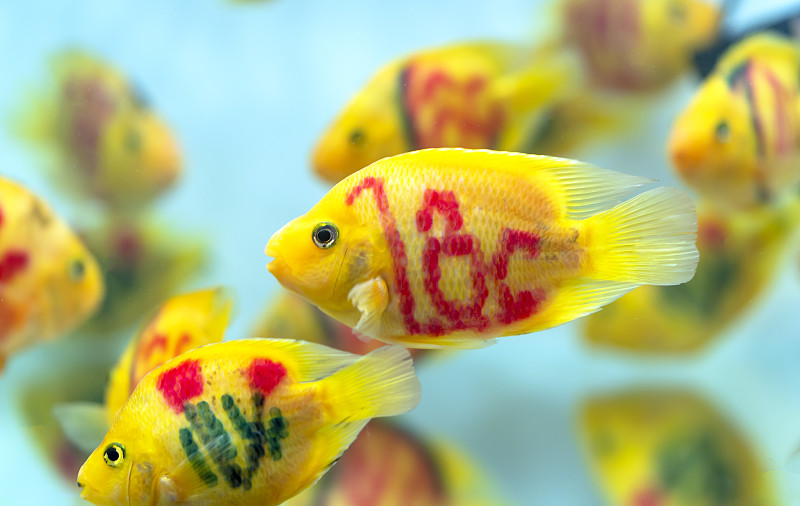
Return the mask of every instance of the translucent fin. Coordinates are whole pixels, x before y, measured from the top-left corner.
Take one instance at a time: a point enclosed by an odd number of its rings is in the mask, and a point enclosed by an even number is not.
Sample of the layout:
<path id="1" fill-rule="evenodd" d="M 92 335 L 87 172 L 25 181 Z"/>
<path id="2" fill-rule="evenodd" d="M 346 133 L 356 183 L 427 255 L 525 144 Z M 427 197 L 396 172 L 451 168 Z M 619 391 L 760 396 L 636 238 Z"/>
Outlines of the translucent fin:
<path id="1" fill-rule="evenodd" d="M 699 260 L 699 254 L 696 246 L 697 216 L 694 204 L 688 195 L 675 188 L 662 187 L 645 192 L 607 211 L 585 220 L 585 232 L 592 262 L 593 272 L 586 274 L 593 278 L 637 284 L 672 285 L 687 282 L 693 277 Z"/>
<path id="2" fill-rule="evenodd" d="M 366 336 L 379 336 L 381 318 L 388 304 L 389 298 L 388 290 L 386 284 L 382 278 L 378 277 L 356 284 L 350 291 L 347 298 L 361 314 L 361 316 L 354 330 Z"/>
<path id="3" fill-rule="evenodd" d="M 612 207 L 620 202 L 637 188 L 653 181 L 649 179 L 600 168 L 573 160 L 546 156 L 484 150 L 470 150 L 459 148 L 435 148 L 406 153 L 392 158 L 393 163 L 405 163 L 422 168 L 431 166 L 454 167 L 464 171 L 484 172 L 488 170 L 509 173 L 521 178 L 528 178 L 547 193 L 564 211 L 564 217 L 571 219 L 582 219 Z"/>
<path id="4" fill-rule="evenodd" d="M 332 422 L 336 423 L 340 420 L 361 420 L 377 417 L 393 416 L 412 410 L 419 402 L 422 390 L 415 373 L 410 353 L 401 346 L 393 345 L 380 348 L 358 359 L 355 363 L 325 379 L 326 386 L 332 398 L 330 402 L 333 407 Z"/>
<path id="5" fill-rule="evenodd" d="M 638 284 L 612 281 L 585 279 L 584 278 L 567 281 L 556 294 L 552 303 L 537 323 L 536 327 L 524 329 L 522 333 L 532 332 L 561 325 L 576 319 L 593 313 L 639 286 Z"/>
<path id="6" fill-rule="evenodd" d="M 91 452 L 99 445 L 110 428 L 110 424 L 105 406 L 94 403 L 69 403 L 53 405 L 53 413 L 67 439 L 80 450 L 87 452 Z"/>
<path id="7" fill-rule="evenodd" d="M 308 382 L 320 380 L 362 358 L 358 355 L 337 350 L 320 344 L 304 341 L 276 339 L 256 339 L 241 339 L 220 344 L 225 347 L 226 354 L 231 354 L 232 360 L 238 353 L 247 358 L 254 358 L 260 356 L 279 362 L 284 365 L 292 376 L 301 382 Z"/>

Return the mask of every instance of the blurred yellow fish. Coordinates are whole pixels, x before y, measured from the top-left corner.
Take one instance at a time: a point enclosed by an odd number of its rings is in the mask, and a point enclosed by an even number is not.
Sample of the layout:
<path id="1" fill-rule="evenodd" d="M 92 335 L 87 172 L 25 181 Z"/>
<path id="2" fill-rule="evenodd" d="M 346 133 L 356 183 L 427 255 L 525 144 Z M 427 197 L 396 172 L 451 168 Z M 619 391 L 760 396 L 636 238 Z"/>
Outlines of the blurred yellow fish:
<path id="1" fill-rule="evenodd" d="M 769 208 L 759 212 L 728 214 L 708 208 L 700 213 L 697 245 L 700 252 L 700 261 L 694 278 L 686 284 L 673 287 L 642 287 L 606 307 L 603 311 L 584 319 L 585 336 L 591 343 L 649 353 L 684 353 L 696 351 L 707 345 L 757 301 L 780 267 L 782 257 L 787 251 L 787 245 L 800 224 L 800 211 L 796 202 L 779 209 Z"/>
<path id="2" fill-rule="evenodd" d="M 142 220 L 133 223 L 112 219 L 99 227 L 86 231 L 86 240 L 92 251 L 97 252 L 105 278 L 106 286 L 106 295 L 100 308 L 91 320 L 81 330 L 87 333 L 103 336 L 120 331 L 130 332 L 132 326 L 141 320 L 142 315 L 161 303 L 201 270 L 206 263 L 206 246 L 194 238 L 178 233 L 170 227 Z"/>
<path id="3" fill-rule="evenodd" d="M 284 506 L 310 506 L 314 505 L 341 506 L 497 506 L 503 504 L 486 477 L 473 463 L 460 452 L 439 441 L 426 441 L 394 424 L 381 421 L 373 421 L 368 424 L 334 468 L 315 485 L 286 502 Z"/>
<path id="4" fill-rule="evenodd" d="M 571 160 L 513 153 L 451 149 L 429 149 L 383 159 L 343 180 L 306 214 L 287 224 L 270 239 L 265 253 L 276 258 L 267 266 L 283 286 L 296 292 L 338 320 L 375 339 L 417 347 L 480 347 L 496 337 L 531 332 L 556 326 L 592 312 L 641 284 L 680 284 L 692 278 L 697 264 L 695 207 L 688 196 L 674 188 L 653 189 L 614 207 L 618 201 L 649 180 L 597 168 Z"/>
<path id="5" fill-rule="evenodd" d="M 55 215 L 46 203 L 22 186 L 0 176 L 0 370 L 8 355 L 37 341 L 53 339 L 71 330 L 91 315 L 98 306 L 103 296 L 104 287 L 98 263 L 81 241 L 60 218 Z"/>
<path id="6" fill-rule="evenodd" d="M 175 296 L 166 301 L 133 337 L 119 361 L 111 372 L 105 395 L 105 404 L 80 403 L 60 405 L 56 410 L 56 414 L 65 432 L 71 441 L 87 451 L 94 449 L 107 431 L 111 423 L 138 383 L 151 369 L 182 353 L 206 344 L 220 342 L 223 338 L 230 314 L 232 302 L 221 288 L 204 290 Z"/>
<path id="7" fill-rule="evenodd" d="M 643 91 L 654 90 L 669 84 L 677 77 L 691 67 L 693 53 L 711 44 L 717 36 L 720 14 L 717 5 L 701 0 L 565 0 L 562 14 L 564 35 L 569 43 L 577 48 L 586 66 L 590 79 L 599 86 L 622 90 Z"/>
<path id="8" fill-rule="evenodd" d="M 600 485 L 611 506 L 763 506 L 776 505 L 775 493 L 750 445 L 732 425 L 703 400 L 690 393 L 664 390 L 644 391 L 604 396 L 588 400 L 582 410 L 580 423 L 584 447 Z"/>
<path id="9" fill-rule="evenodd" d="M 349 327 L 337 321 L 324 313 L 317 307 L 293 292 L 283 290 L 271 303 L 251 334 L 252 337 L 265 336 L 281 339 L 303 340 L 326 345 L 346 352 L 363 355 L 384 345 L 379 341 L 362 339 Z M 431 353 L 427 350 L 417 349 L 410 349 L 411 356 L 417 361 L 421 356 Z"/>
<path id="10" fill-rule="evenodd" d="M 413 409 L 420 399 L 420 388 L 408 351 L 398 346 L 385 347 L 362 357 L 308 342 L 267 339 L 249 339 L 208 345 L 183 354 L 157 368 L 142 379 L 118 415 L 101 445 L 90 456 L 77 476 L 82 498 L 99 505 L 129 504 L 276 505 L 301 492 L 329 469 L 372 417 L 393 416 Z"/>
<path id="11" fill-rule="evenodd" d="M 422 148 L 446 147 L 485 148 L 520 151 L 533 144 L 545 122 L 548 105 L 571 94 L 582 78 L 576 60 L 564 54 L 497 43 L 471 43 L 426 50 L 397 60 L 383 67 L 352 100 L 322 136 L 313 152 L 312 165 L 318 175 L 333 183 L 382 158 Z"/>
<path id="12" fill-rule="evenodd" d="M 687 183 L 708 198 L 728 207 L 748 207 L 769 202 L 800 181 L 800 52 L 797 41 L 770 34 L 759 34 L 746 39 L 729 50 L 697 93 L 688 107 L 676 120 L 669 143 L 669 150 L 673 163 L 679 174 Z"/>
<path id="13" fill-rule="evenodd" d="M 181 171 L 181 157 L 174 137 L 165 123 L 143 100 L 140 94 L 121 73 L 110 65 L 87 53 L 73 51 L 58 55 L 54 63 L 55 89 L 51 98 L 42 101 L 27 118 L 23 127 L 29 137 L 54 150 L 57 157 L 58 181 L 70 185 L 82 197 L 88 196 L 105 202 L 114 209 L 136 208 L 148 202 L 168 188 L 177 180 Z"/>

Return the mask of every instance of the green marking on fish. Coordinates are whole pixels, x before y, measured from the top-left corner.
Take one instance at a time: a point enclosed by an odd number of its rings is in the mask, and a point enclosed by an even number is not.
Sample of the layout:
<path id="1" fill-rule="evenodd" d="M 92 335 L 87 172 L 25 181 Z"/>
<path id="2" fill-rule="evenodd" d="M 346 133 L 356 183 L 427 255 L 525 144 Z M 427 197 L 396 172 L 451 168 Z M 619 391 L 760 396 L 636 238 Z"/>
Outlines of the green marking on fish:
<path id="1" fill-rule="evenodd" d="M 218 481 L 217 477 L 209 467 L 205 460 L 196 443 L 193 439 L 191 430 L 182 427 L 179 432 L 179 437 L 181 445 L 193 469 L 201 480 L 209 487 L 213 487 L 217 485 Z"/>

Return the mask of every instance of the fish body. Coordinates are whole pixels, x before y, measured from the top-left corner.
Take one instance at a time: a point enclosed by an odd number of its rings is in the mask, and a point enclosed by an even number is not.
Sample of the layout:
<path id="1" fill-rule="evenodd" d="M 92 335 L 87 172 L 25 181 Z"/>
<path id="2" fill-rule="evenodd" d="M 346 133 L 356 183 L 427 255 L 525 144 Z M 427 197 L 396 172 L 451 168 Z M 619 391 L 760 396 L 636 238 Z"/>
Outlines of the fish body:
<path id="1" fill-rule="evenodd" d="M 447 147 L 482 148 L 519 151 L 538 135 L 545 122 L 549 106 L 559 98 L 567 96 L 582 78 L 575 58 L 547 50 L 536 51 L 513 45 L 487 42 L 456 45 L 422 51 L 391 62 L 381 69 L 351 101 L 321 137 L 314 150 L 311 164 L 318 175 L 333 183 L 382 158 L 424 148 Z"/>
<path id="2" fill-rule="evenodd" d="M 295 291 L 338 320 L 375 339 L 417 347 L 481 347 L 494 337 L 530 332 L 556 326 L 596 310 L 636 286 L 647 283 L 674 284 L 690 280 L 698 260 L 695 246 L 696 216 L 692 201 L 676 189 L 660 188 L 642 194 L 615 208 L 614 204 L 646 180 L 561 159 L 533 155 L 456 149 L 432 149 L 405 154 L 380 161 L 343 180 L 306 214 L 287 224 L 270 239 L 265 253 L 276 258 L 267 267 L 286 288 Z"/>
<path id="3" fill-rule="evenodd" d="M 53 339 L 68 332 L 81 323 L 94 312 L 103 297 L 104 285 L 98 263 L 81 241 L 62 219 L 55 215 L 46 203 L 19 184 L 0 176 L 0 367 L 9 354 L 38 341 Z"/>
<path id="4" fill-rule="evenodd" d="M 623 506 L 667 505 L 672 506 L 706 506 L 729 505 L 767 506 L 777 504 L 776 493 L 751 445 L 733 425 L 704 400 L 689 392 L 662 390 L 644 390 L 636 392 L 598 396 L 588 400 L 581 410 L 580 425 L 584 448 L 598 482 L 609 504 Z"/>
<path id="5" fill-rule="evenodd" d="M 593 344 L 605 347 L 620 348 L 640 353 L 681 354 L 696 352 L 707 346 L 757 302 L 774 277 L 800 222 L 800 210 L 796 201 L 779 209 L 767 208 L 749 212 L 731 213 L 708 207 L 702 209 L 699 216 L 697 246 L 700 253 L 700 260 L 694 278 L 686 284 L 670 287 L 642 287 L 609 305 L 601 312 L 591 315 L 584 320 L 583 328 L 586 339 Z"/>
<path id="6" fill-rule="evenodd" d="M 77 477 L 83 498 L 97 504 L 131 504 L 278 505 L 310 485 L 339 458 L 370 418 L 395 415 L 412 409 L 419 402 L 420 390 L 408 352 L 400 347 L 385 347 L 361 357 L 311 343 L 269 339 L 250 339 L 208 345 L 182 354 L 150 372 L 140 382 L 119 413 L 102 443 L 89 457 Z"/>
<path id="7" fill-rule="evenodd" d="M 700 0 L 566 0 L 562 7 L 563 31 L 568 44 L 577 48 L 587 69 L 590 80 L 601 87 L 629 91 L 643 91 L 656 90 L 670 84 L 677 77 L 691 67 L 693 53 L 711 44 L 716 38 L 720 15 L 716 5 Z"/>
<path id="8" fill-rule="evenodd" d="M 57 56 L 54 63 L 55 89 L 50 98 L 42 103 L 28 120 L 28 133 L 43 145 L 53 149 L 56 155 L 59 181 L 70 185 L 77 194 L 103 201 L 116 210 L 135 209 L 148 202 L 168 188 L 177 180 L 181 171 L 181 156 L 173 134 L 163 120 L 143 99 L 140 93 L 122 73 L 107 63 L 87 53 L 72 51 Z"/>
<path id="9" fill-rule="evenodd" d="M 674 124 L 669 143 L 670 156 L 676 170 L 686 183 L 718 205 L 736 209 L 745 209 L 769 203 L 780 198 L 785 189 L 800 184 L 800 49 L 795 41 L 774 34 L 762 33 L 753 36 L 732 47 L 725 55 Z"/>

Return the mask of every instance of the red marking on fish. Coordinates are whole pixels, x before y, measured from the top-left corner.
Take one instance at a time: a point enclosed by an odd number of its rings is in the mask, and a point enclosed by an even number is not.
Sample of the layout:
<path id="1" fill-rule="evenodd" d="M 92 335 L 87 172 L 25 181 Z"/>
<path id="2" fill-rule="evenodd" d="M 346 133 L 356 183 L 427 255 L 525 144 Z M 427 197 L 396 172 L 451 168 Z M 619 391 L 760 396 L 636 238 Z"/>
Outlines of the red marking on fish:
<path id="1" fill-rule="evenodd" d="M 192 339 L 190 334 L 184 333 L 177 342 L 175 346 L 174 352 L 174 356 L 177 356 L 189 350 L 189 346 Z"/>
<path id="2" fill-rule="evenodd" d="M 100 155 L 99 144 L 102 133 L 117 106 L 116 102 L 99 80 L 90 76 L 75 76 L 66 81 L 63 86 L 63 101 L 72 122 L 68 126 L 67 139 L 75 157 L 79 163 L 78 168 L 89 174 L 95 174 L 99 165 Z"/>
<path id="3" fill-rule="evenodd" d="M 793 148 L 790 136 L 790 118 L 787 105 L 790 100 L 789 93 L 786 92 L 778 79 L 769 68 L 763 67 L 763 73 L 772 91 L 774 103 L 774 111 L 776 122 L 776 134 L 774 150 L 776 155 L 782 155 L 787 153 Z"/>
<path id="4" fill-rule="evenodd" d="M 144 361 L 148 361 L 157 348 L 163 351 L 166 351 L 167 343 L 167 336 L 163 334 L 154 334 L 150 340 L 144 343 L 144 345 L 141 350 L 141 356 Z"/>
<path id="5" fill-rule="evenodd" d="M 661 491 L 653 486 L 640 491 L 633 496 L 631 500 L 631 506 L 660 506 L 664 504 L 664 497 Z"/>
<path id="6" fill-rule="evenodd" d="M 195 359 L 185 361 L 176 366 L 162 372 L 157 379 L 157 388 L 161 393 L 168 405 L 177 413 L 182 413 L 186 402 L 193 398 L 202 394 L 204 389 L 204 381 L 199 360 Z"/>
<path id="7" fill-rule="evenodd" d="M 246 371 L 246 376 L 251 387 L 260 391 L 266 396 L 274 390 L 287 374 L 285 367 L 280 363 L 264 358 L 255 358 Z"/>
<path id="8" fill-rule="evenodd" d="M 6 252 L 0 260 L 0 283 L 7 283 L 11 281 L 28 267 L 29 263 L 29 256 L 27 252 L 13 249 Z"/>
<path id="9" fill-rule="evenodd" d="M 700 222 L 698 230 L 698 234 L 699 242 L 704 245 L 715 248 L 722 248 L 726 240 L 727 232 L 724 225 L 718 222 Z"/>

